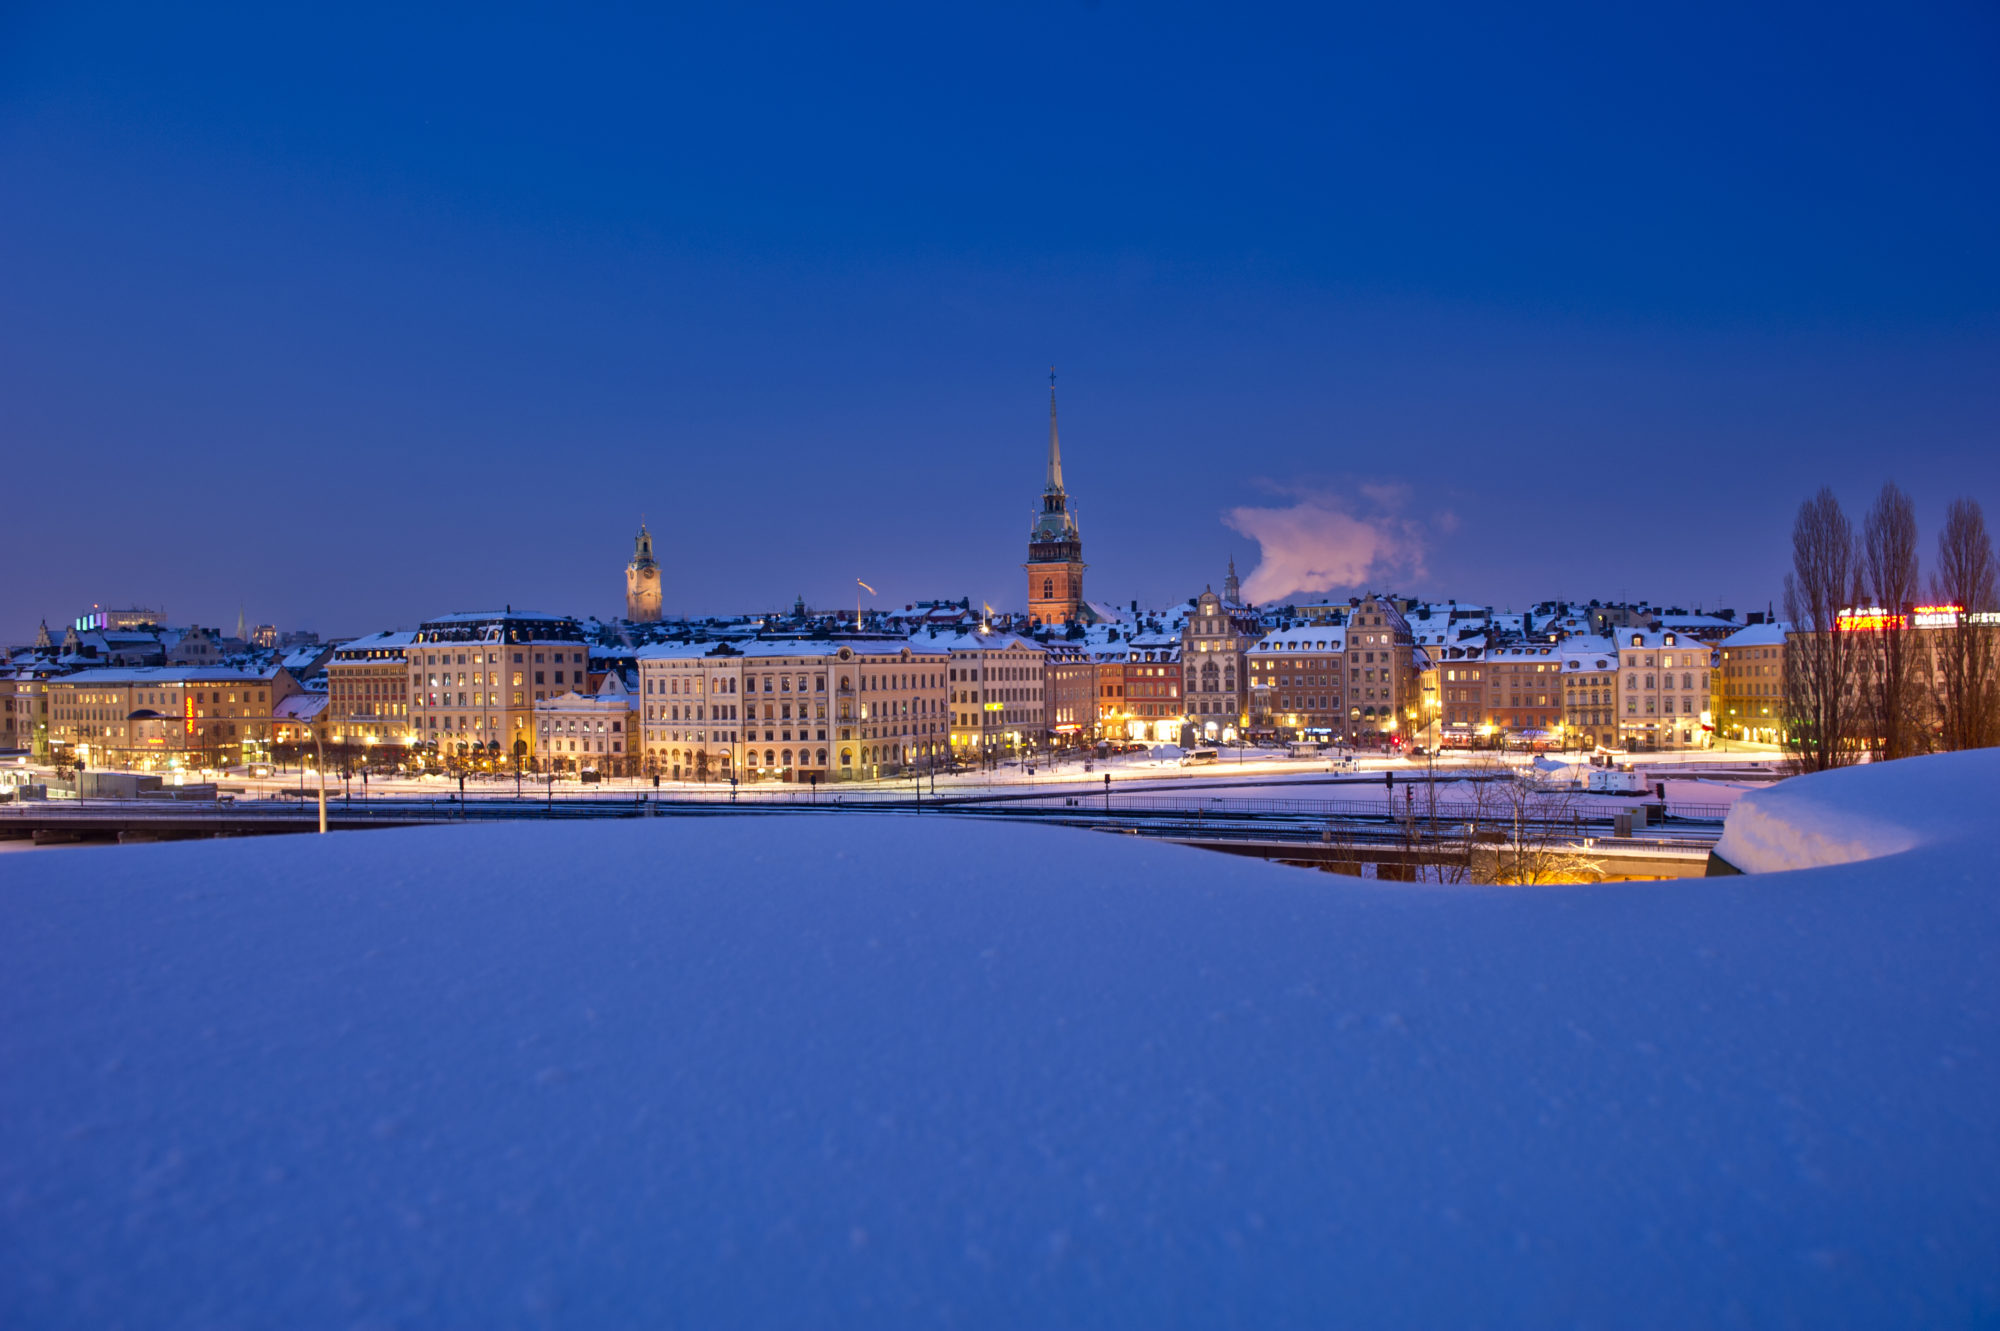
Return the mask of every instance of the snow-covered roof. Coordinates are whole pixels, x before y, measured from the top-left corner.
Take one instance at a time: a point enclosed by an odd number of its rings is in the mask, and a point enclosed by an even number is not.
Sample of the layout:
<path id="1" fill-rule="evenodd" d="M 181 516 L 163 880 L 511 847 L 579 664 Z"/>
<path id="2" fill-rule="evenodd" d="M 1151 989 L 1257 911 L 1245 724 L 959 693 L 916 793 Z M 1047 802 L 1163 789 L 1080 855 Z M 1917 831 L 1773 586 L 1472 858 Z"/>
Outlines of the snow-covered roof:
<path id="1" fill-rule="evenodd" d="M 334 648 L 336 656 L 361 651 L 393 650 L 406 648 L 413 644 L 416 636 L 413 631 L 384 631 L 366 635 L 338 643 Z M 303 655 L 310 659 L 324 649 L 322 645 L 294 649 L 291 655 Z"/>
<path id="2" fill-rule="evenodd" d="M 321 692 L 302 692 L 289 695 L 273 704 L 271 712 L 273 720 L 287 720 L 310 724 L 318 721 L 328 706 L 329 696 Z"/>
<path id="3" fill-rule="evenodd" d="M 1711 644 L 1682 629 L 1654 629 L 1619 627 L 1610 634 L 1615 648 L 1633 648 L 1678 650 L 1710 650 Z"/>
<path id="4" fill-rule="evenodd" d="M 1790 626 L 1789 622 L 1777 621 L 1748 626 L 1722 640 L 1719 646 L 1728 649 L 1784 645 Z"/>
<path id="5" fill-rule="evenodd" d="M 1664 628 L 1680 628 L 1690 630 L 1734 627 L 1737 621 L 1704 614 L 1676 613 L 1668 613 L 1656 616 L 1657 622 Z"/>
<path id="6" fill-rule="evenodd" d="M 637 649 L 631 656 L 639 662 L 669 660 L 697 660 L 713 658 L 717 662 L 787 658 L 836 658 L 844 648 L 857 657 L 895 657 L 906 649 L 914 655 L 943 655 L 951 635 L 940 634 L 935 640 L 926 634 L 911 638 L 896 637 L 847 639 L 751 639 L 722 644 L 712 642 L 651 644 Z"/>
<path id="7" fill-rule="evenodd" d="M 932 650 L 960 652 L 971 651 L 995 651 L 1017 649 L 1040 652 L 1044 649 L 1042 644 L 1016 634 L 998 630 L 982 633 L 975 629 L 969 632 L 939 633 L 934 639 L 927 635 L 917 640 Z"/>
<path id="8" fill-rule="evenodd" d="M 1607 637 L 1580 637 L 1565 640 L 1558 648 L 1564 671 L 1602 671 L 1616 668 L 1619 663 L 1616 648 Z"/>
<path id="9" fill-rule="evenodd" d="M 107 667 L 84 669 L 61 677 L 58 682 L 83 686 L 164 685 L 189 683 L 267 682 L 275 678 L 282 668 L 275 666 L 258 669 L 251 669 L 230 665 L 205 666 Z"/>
<path id="10" fill-rule="evenodd" d="M 587 695 L 572 689 L 561 694 L 533 702 L 532 709 L 536 712 L 586 712 L 594 714 L 632 710 L 636 702 L 633 695 L 622 690 L 608 693 L 602 690 Z"/>

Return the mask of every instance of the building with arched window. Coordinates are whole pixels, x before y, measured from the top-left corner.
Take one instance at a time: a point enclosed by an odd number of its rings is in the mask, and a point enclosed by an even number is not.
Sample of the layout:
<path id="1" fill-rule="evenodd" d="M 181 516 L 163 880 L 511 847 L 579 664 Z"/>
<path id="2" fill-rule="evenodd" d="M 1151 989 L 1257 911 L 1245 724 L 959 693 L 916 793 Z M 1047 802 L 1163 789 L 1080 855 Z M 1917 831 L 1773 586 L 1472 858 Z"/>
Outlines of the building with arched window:
<path id="1" fill-rule="evenodd" d="M 1210 588 L 1192 601 L 1182 632 L 1180 658 L 1184 684 L 1182 696 L 1185 717 L 1195 743 L 1236 738 L 1248 723 L 1248 694 L 1243 657 L 1261 633 L 1253 613 L 1228 603 Z"/>

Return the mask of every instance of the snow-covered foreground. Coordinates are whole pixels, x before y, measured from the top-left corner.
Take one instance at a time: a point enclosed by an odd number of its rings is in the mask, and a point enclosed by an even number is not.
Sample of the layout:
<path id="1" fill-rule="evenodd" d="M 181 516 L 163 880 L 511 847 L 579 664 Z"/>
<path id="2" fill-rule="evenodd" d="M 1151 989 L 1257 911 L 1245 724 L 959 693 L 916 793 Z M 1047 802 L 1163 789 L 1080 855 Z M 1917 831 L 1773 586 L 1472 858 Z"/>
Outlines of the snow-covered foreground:
<path id="1" fill-rule="evenodd" d="M 9 857 L 0 887 L 0 1308 L 9 1327 L 1755 1326 L 1971 1325 L 2000 1318 L 2000 914 L 1989 851 L 1759 876 L 1583 888 L 1464 889 L 1366 883 L 1086 832 L 951 820 L 767 818 L 437 828 Z"/>
<path id="2" fill-rule="evenodd" d="M 1962 872 L 1977 864 L 1989 873 L 2000 864 L 2000 847 L 1995 844 L 1994 800 L 2000 793 L 2000 751 L 1981 750 L 1905 760 L 1885 768 L 1856 767 L 1796 779 L 1743 797 L 1732 806 L 1718 853 L 1744 872 L 1758 873 L 1810 868 L 1913 854 L 1917 864 L 1884 867 L 1899 879 L 1930 865 L 1942 872 Z"/>

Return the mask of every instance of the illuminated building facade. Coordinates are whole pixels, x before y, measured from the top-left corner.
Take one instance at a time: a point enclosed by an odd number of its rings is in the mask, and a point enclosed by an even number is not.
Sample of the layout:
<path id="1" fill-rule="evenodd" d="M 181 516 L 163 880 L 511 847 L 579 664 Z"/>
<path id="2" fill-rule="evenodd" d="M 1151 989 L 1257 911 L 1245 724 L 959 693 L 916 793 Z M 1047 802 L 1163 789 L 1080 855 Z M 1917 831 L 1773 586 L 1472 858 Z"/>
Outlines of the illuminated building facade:
<path id="1" fill-rule="evenodd" d="M 1331 742 L 1346 738 L 1345 627 L 1308 623 L 1268 633 L 1246 652 L 1250 724 L 1252 734 L 1268 734 L 1275 739 Z"/>
<path id="2" fill-rule="evenodd" d="M 962 758 L 991 758 L 1042 745 L 1048 728 L 1045 670 L 1046 655 L 1040 644 L 1011 634 L 976 631 L 935 640 L 949 652 L 948 680 L 951 749 Z"/>
<path id="3" fill-rule="evenodd" d="M 558 772 L 592 771 L 611 776 L 636 774 L 641 764 L 638 730 L 634 722 L 634 697 L 617 671 L 607 671 L 595 689 L 579 688 L 534 703 L 535 750 L 545 757 L 548 768 Z"/>
<path id="4" fill-rule="evenodd" d="M 1421 724 L 1420 691 L 1421 667 L 1414 654 L 1414 634 L 1398 606 L 1386 597 L 1371 596 L 1358 601 L 1349 612 L 1346 626 L 1347 696 L 1349 740 L 1391 748 L 1413 739 Z"/>
<path id="5" fill-rule="evenodd" d="M 493 768 L 534 761 L 533 703 L 588 684 L 588 649 L 577 622 L 569 617 L 508 611 L 456 614 L 424 622 L 406 647 L 411 728 L 422 758 L 435 763 Z"/>
<path id="6" fill-rule="evenodd" d="M 1251 645 L 1261 636 L 1254 615 L 1228 604 L 1210 589 L 1195 598 L 1184 626 L 1180 648 L 1180 664 L 1183 676 L 1183 713 L 1192 742 L 1203 743 L 1235 739 L 1248 723 L 1248 691 L 1243 660 Z"/>
<path id="7" fill-rule="evenodd" d="M 366 761 L 401 761 L 416 737 L 410 702 L 411 674 L 406 657 L 415 637 L 414 633 L 375 633 L 337 646 L 326 664 L 328 705 L 325 721 L 328 742 Z"/>
<path id="8" fill-rule="evenodd" d="M 1484 657 L 1490 724 L 1503 735 L 1532 742 L 1554 742 L 1566 718 L 1566 689 L 1564 679 L 1564 655 L 1556 646 L 1540 643 L 1490 649 Z"/>
<path id="9" fill-rule="evenodd" d="M 54 671 L 30 667 L 19 667 L 9 670 L 0 670 L 0 750 L 26 754 L 37 759 L 46 757 L 48 736 L 46 680 Z"/>
<path id="10" fill-rule="evenodd" d="M 59 762 L 78 761 L 92 769 L 224 768 L 272 759 L 273 706 L 299 690 L 296 682 L 282 667 L 261 671 L 216 666 L 87 669 L 47 680 L 49 757 Z"/>
<path id="11" fill-rule="evenodd" d="M 1096 738 L 1098 709 L 1097 680 L 1098 664 L 1093 653 L 1075 645 L 1058 641 L 1049 645 L 1045 652 L 1044 688 L 1049 730 L 1055 744 L 1064 745 L 1086 743 Z"/>
<path id="12" fill-rule="evenodd" d="M 637 652 L 643 769 L 666 779 L 816 781 L 874 779 L 934 768 L 947 758 L 950 731 L 947 705 L 949 652 L 924 640 L 758 640 L 725 644 L 657 644 Z"/>
<path id="13" fill-rule="evenodd" d="M 1784 668 L 1789 624 L 1779 621 L 1748 626 L 1720 643 L 1720 668 L 1716 691 L 1717 733 L 1727 740 L 1776 745 L 1784 743 Z"/>
<path id="14" fill-rule="evenodd" d="M 1102 738 L 1147 743 L 1177 743 L 1183 727 L 1179 639 L 1137 637 L 1095 652 L 1099 734 Z"/>
<path id="15" fill-rule="evenodd" d="M 1678 632 L 1662 630 L 1620 630 L 1617 635 L 1619 655 L 1618 688 L 1618 731 L 1620 748 L 1645 751 L 1708 748 L 1713 720 L 1712 675 L 1720 662 L 1718 650 Z"/>
<path id="16" fill-rule="evenodd" d="M 1561 737 L 1565 746 L 1615 748 L 1618 742 L 1616 705 L 1618 654 L 1607 641 L 1584 646 L 1566 642 L 1561 649 L 1562 674 L 1563 728 Z"/>

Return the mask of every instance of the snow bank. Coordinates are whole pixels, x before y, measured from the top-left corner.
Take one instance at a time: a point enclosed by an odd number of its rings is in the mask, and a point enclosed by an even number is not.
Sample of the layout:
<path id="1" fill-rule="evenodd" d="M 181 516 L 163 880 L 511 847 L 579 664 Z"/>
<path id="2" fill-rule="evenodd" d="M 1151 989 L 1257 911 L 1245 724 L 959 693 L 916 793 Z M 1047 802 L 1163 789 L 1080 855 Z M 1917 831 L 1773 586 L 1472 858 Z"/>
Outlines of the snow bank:
<path id="1" fill-rule="evenodd" d="M 1745 873 L 1761 873 L 1873 860 L 1925 848 L 1949 855 L 1954 861 L 1981 860 L 1993 867 L 1993 801 L 2000 788 L 2000 749 L 1906 759 L 1892 764 L 1860 766 L 1798 778 L 1740 797 L 1731 807 L 1716 855 Z"/>
<path id="2" fill-rule="evenodd" d="M 920 818 L 783 817 L 424 829 L 9 856 L 0 877 L 0 1304 L 8 1327 L 901 1327 L 1966 1325 L 2000 1318 L 2000 1155 L 1996 896 L 1987 877 L 1884 874 L 1914 857 L 1772 877 L 1505 891 L 1376 885 L 1092 833 Z"/>

